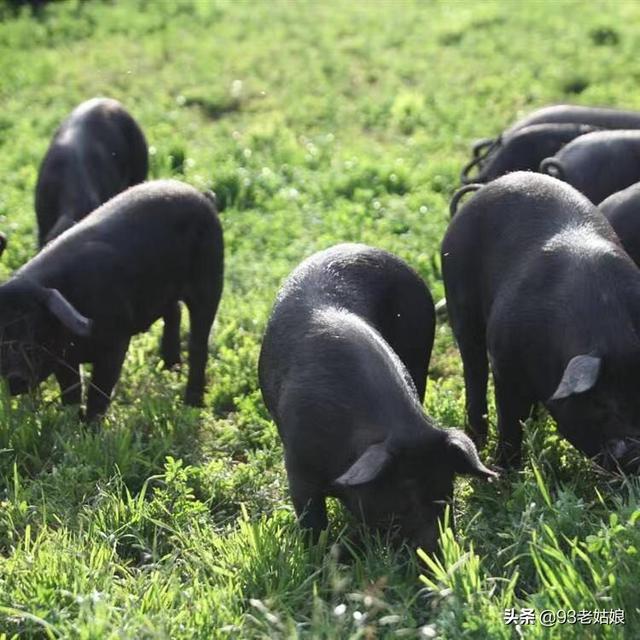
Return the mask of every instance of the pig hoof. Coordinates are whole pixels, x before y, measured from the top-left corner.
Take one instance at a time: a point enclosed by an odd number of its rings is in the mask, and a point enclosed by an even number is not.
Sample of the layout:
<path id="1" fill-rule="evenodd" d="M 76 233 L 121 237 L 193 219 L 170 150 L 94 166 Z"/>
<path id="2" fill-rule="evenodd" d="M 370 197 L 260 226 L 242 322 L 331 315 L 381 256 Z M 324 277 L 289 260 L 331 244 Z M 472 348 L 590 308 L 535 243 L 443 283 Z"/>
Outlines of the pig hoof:
<path id="1" fill-rule="evenodd" d="M 173 369 L 181 364 L 181 353 L 179 347 L 162 345 L 160 353 L 165 369 Z"/>

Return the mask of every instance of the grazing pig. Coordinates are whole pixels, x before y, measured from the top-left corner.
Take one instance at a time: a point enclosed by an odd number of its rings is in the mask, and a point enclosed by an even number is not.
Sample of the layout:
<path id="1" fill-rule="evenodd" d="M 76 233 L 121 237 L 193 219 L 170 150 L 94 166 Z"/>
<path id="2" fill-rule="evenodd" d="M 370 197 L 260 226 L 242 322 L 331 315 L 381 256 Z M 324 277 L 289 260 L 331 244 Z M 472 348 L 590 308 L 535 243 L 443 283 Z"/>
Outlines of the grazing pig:
<path id="1" fill-rule="evenodd" d="M 597 206 L 609 221 L 619 238 L 624 248 L 636 264 L 640 267 L 640 181 L 629 187 L 610 196 Z"/>
<path id="2" fill-rule="evenodd" d="M 53 373 L 60 384 L 63 404 L 73 404 L 81 402 L 79 364 L 89 362 L 94 366 L 87 400 L 86 417 L 91 420 L 106 411 L 132 336 L 147 330 L 154 321 L 173 312 L 179 299 L 184 301 L 190 313 L 189 370 L 186 397 L 187 404 L 200 405 L 203 398 L 208 339 L 222 290 L 223 262 L 222 232 L 215 208 L 209 199 L 190 186 L 174 180 L 149 182 L 133 187 L 111 199 L 50 243 L 0 287 L 0 374 L 7 380 L 10 393 L 17 394 L 30 390 Z M 163 357 L 174 360 L 179 354 L 179 325 L 175 324 L 169 333 L 166 326 L 162 346 Z"/>
<path id="3" fill-rule="evenodd" d="M 466 183 L 472 180 L 479 182 L 487 181 L 469 175 L 472 168 L 477 165 L 480 169 L 497 154 L 500 152 L 502 145 L 507 143 L 519 130 L 535 125 L 552 124 L 588 125 L 596 129 L 640 129 L 640 112 L 612 108 L 590 107 L 575 105 L 555 105 L 539 109 L 522 118 L 496 138 L 486 138 L 475 143 L 473 147 L 473 159 L 463 171 L 462 182 Z M 537 170 L 539 162 L 532 167 L 521 167 Z"/>
<path id="4" fill-rule="evenodd" d="M 39 246 L 42 247 L 116 194 L 146 179 L 148 168 L 148 153 L 145 138 L 137 123 L 118 101 L 105 98 L 94 98 L 79 105 L 64 121 L 57 130 L 40 167 L 35 196 L 35 206 L 39 231 Z"/>
<path id="5" fill-rule="evenodd" d="M 610 195 L 627 187 L 640 180 L 640 131 L 628 130 L 619 131 L 601 131 L 589 133 L 572 141 L 554 156 L 543 160 L 540 166 L 541 171 L 569 183 L 597 205 Z"/>
<path id="6" fill-rule="evenodd" d="M 291 496 L 302 526 L 318 533 L 328 525 L 324 498 L 334 495 L 367 524 L 380 529 L 397 523 L 403 536 L 431 551 L 437 544 L 438 519 L 452 493 L 455 472 L 489 478 L 495 474 L 482 465 L 472 441 L 459 430 L 439 430 L 425 414 L 421 404 L 434 334 L 434 311 L 432 297 L 420 277 L 400 259 L 384 251 L 357 244 L 341 244 L 315 254 L 295 269 L 280 291 L 265 334 L 259 361 L 259 378 L 264 401 L 276 423 L 283 443 Z"/>
<path id="7" fill-rule="evenodd" d="M 519 464 L 521 452 L 521 422 L 526 420 L 536 402 L 543 402 L 557 423 L 560 433 L 580 450 L 607 468 L 619 466 L 627 471 L 637 471 L 640 452 L 640 397 L 636 391 L 640 370 L 640 272 L 623 249 L 609 223 L 593 204 L 570 186 L 551 177 L 528 172 L 514 172 L 482 187 L 453 217 L 442 244 L 442 265 L 450 322 L 463 358 L 468 424 L 477 444 L 484 442 L 487 434 L 487 383 L 489 358 L 494 376 L 499 436 L 499 463 L 506 467 Z"/>
<path id="8" fill-rule="evenodd" d="M 539 124 L 522 128 L 502 137 L 499 144 L 486 156 L 477 156 L 462 170 L 461 181 L 468 184 L 472 178 L 474 182 L 481 183 L 488 182 L 507 173 L 519 170 L 526 170 L 537 171 L 542 160 L 550 155 L 554 154 L 570 141 L 595 129 L 587 125 L 568 123 L 560 124 Z M 476 165 L 479 169 L 478 173 L 471 178 L 470 173 Z"/>

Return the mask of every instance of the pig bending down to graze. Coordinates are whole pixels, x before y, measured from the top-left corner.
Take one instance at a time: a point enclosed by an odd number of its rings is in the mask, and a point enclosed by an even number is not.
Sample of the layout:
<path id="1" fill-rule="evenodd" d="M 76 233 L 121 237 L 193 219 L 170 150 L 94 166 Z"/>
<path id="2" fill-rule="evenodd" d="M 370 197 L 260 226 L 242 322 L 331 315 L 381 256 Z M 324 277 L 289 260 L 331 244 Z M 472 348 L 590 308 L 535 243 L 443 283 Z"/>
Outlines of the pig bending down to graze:
<path id="1" fill-rule="evenodd" d="M 463 168 L 461 179 L 462 183 L 468 183 L 472 180 L 477 183 L 484 183 L 495 179 L 507 173 L 519 170 L 526 170 L 537 171 L 542 160 L 547 157 L 554 154 L 570 141 L 596 129 L 587 125 L 568 123 L 555 123 L 553 124 L 538 124 L 519 129 L 508 135 L 501 137 L 500 142 L 488 156 L 477 156 Z M 477 174 L 471 178 L 469 174 L 476 165 L 479 169 Z"/>
<path id="2" fill-rule="evenodd" d="M 543 402 L 559 426 L 559 431 L 576 447 L 606 467 L 637 471 L 640 451 L 640 398 L 637 387 L 640 376 L 640 272 L 621 246 L 614 231 L 599 210 L 569 185 L 544 175 L 516 171 L 481 188 L 453 217 L 442 244 L 442 264 L 450 322 L 463 358 L 468 424 L 477 444 L 484 443 L 487 433 L 487 384 L 489 359 L 494 376 L 499 436 L 499 462 L 503 467 L 519 464 L 521 452 L 521 422 L 527 419 L 535 402 Z"/>
<path id="3" fill-rule="evenodd" d="M 144 181 L 148 170 L 148 154 L 146 140 L 138 124 L 118 101 L 105 98 L 94 98 L 79 105 L 64 121 L 57 130 L 40 167 L 35 197 L 35 206 L 39 230 L 39 247 L 43 246 L 115 195 L 129 187 Z"/>
<path id="4" fill-rule="evenodd" d="M 518 131 L 534 125 L 555 124 L 587 125 L 597 129 L 640 129 L 640 112 L 612 108 L 594 107 L 589 107 L 577 105 L 555 105 L 539 109 L 522 118 L 496 138 L 488 138 L 476 142 L 473 147 L 473 159 L 463 171 L 462 178 L 463 184 L 471 181 L 480 182 L 489 181 L 468 175 L 472 167 L 477 165 L 480 169 L 491 160 L 500 152 L 502 145 L 507 143 Z M 533 167 L 514 167 L 511 171 L 524 168 L 538 169 L 541 158 Z"/>
<path id="5" fill-rule="evenodd" d="M 640 182 L 639 182 L 606 198 L 598 207 L 609 221 L 619 238 L 624 248 L 636 264 L 640 267 Z"/>
<path id="6" fill-rule="evenodd" d="M 189 373 L 185 401 L 192 405 L 202 404 L 209 334 L 217 309 L 223 285 L 223 243 L 222 232 L 215 208 L 210 200 L 193 188 L 177 181 L 163 180 L 135 186 L 113 198 L 50 243 L 0 287 L 0 373 L 7 381 L 11 394 L 18 394 L 32 389 L 51 374 L 55 375 L 61 387 L 63 404 L 76 404 L 81 402 L 79 364 L 93 363 L 92 381 L 88 391 L 86 415 L 89 420 L 106 411 L 132 336 L 147 330 L 155 320 L 174 313 L 179 299 L 184 301 L 190 314 Z M 166 323 L 161 347 L 164 360 L 172 363 L 179 359 L 180 344 L 179 323 Z"/>
<path id="7" fill-rule="evenodd" d="M 624 130 L 622 131 L 600 131 L 586 134 L 569 143 L 553 157 L 542 160 L 540 167 L 541 171 L 568 183 L 590 199 L 594 204 L 598 204 L 612 194 L 640 181 L 640 131 Z"/>
<path id="8" fill-rule="evenodd" d="M 403 536 L 429 550 L 435 550 L 438 536 L 438 520 L 452 494 L 454 474 L 458 472 L 489 478 L 495 474 L 482 465 L 472 441 L 459 430 L 438 430 L 421 406 L 434 334 L 434 311 L 432 298 L 422 279 L 402 260 L 384 251 L 357 244 L 341 244 L 316 254 L 302 263 L 283 284 L 267 327 L 260 356 L 259 377 L 264 401 L 277 425 L 283 444 L 292 500 L 302 526 L 318 533 L 327 526 L 325 497 L 338 497 L 357 518 L 378 529 L 397 524 Z"/>

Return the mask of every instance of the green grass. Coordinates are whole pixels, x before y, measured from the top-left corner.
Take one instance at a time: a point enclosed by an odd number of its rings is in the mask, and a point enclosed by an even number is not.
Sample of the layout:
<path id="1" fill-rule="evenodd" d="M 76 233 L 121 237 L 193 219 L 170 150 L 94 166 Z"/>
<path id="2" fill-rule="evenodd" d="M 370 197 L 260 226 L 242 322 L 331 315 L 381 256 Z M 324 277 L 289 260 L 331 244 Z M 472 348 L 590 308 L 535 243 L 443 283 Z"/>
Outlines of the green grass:
<path id="1" fill-rule="evenodd" d="M 332 530 L 317 548 L 306 548 L 288 500 L 280 443 L 257 389 L 256 365 L 262 331 L 279 283 L 302 258 L 333 243 L 354 239 L 385 248 L 407 259 L 425 277 L 437 300 L 443 293 L 437 250 L 447 221 L 447 204 L 473 139 L 494 134 L 528 109 L 562 100 L 640 109 L 639 4 L 628 2 L 292 2 L 125 1 L 50 4 L 37 15 L 0 4 L 0 227 L 11 239 L 0 266 L 2 279 L 33 255 L 36 246 L 33 192 L 39 164 L 56 124 L 80 101 L 98 94 L 119 98 L 142 124 L 152 148 L 151 175 L 178 177 L 198 187 L 215 189 L 223 206 L 226 252 L 225 292 L 212 339 L 206 409 L 187 409 L 180 401 L 186 373 L 164 373 L 158 357 L 159 327 L 133 341 L 115 400 L 104 424 L 95 434 L 82 429 L 73 410 L 60 409 L 54 383 L 45 384 L 37 398 L 11 399 L 0 393 L 0 637 L 51 638 L 477 638 L 636 638 L 640 636 L 640 483 L 599 474 L 542 419 L 527 428 L 525 468 L 489 485 L 459 480 L 456 494 L 457 540 L 446 528 L 439 560 L 423 558 L 412 549 L 393 550 L 369 533 L 354 545 L 353 525 L 339 506 L 331 505 Z M 426 408 L 445 427 L 464 422 L 461 366 L 447 326 L 437 330 Z M 512 627 L 503 623 L 504 608 L 626 610 L 626 626 Z"/>

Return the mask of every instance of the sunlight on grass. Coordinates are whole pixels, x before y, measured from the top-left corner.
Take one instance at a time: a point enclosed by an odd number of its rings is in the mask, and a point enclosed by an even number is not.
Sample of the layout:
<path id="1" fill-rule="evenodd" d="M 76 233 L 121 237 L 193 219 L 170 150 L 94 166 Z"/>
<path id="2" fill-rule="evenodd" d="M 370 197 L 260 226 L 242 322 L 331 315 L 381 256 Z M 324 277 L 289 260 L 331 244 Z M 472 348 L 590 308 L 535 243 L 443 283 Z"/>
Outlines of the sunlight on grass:
<path id="1" fill-rule="evenodd" d="M 302 258 L 333 243 L 354 240 L 382 247 L 406 259 L 427 280 L 436 300 L 443 296 L 438 247 L 448 219 L 447 206 L 474 139 L 494 135 L 527 110 L 560 100 L 640 109 L 637 63 L 637 3 L 508 2 L 456 3 L 391 2 L 262 2 L 132 1 L 50 2 L 34 13 L 14 2 L 0 4 L 0 227 L 10 240 L 0 266 L 2 280 L 32 256 L 36 248 L 33 194 L 39 163 L 58 123 L 77 103 L 96 94 L 118 98 L 142 125 L 152 150 L 151 175 L 174 177 L 216 192 L 225 231 L 225 291 L 211 339 L 205 409 L 186 408 L 181 401 L 187 370 L 164 372 L 159 357 L 160 326 L 133 340 L 113 404 L 103 424 L 92 432 L 80 423 L 75 409 L 62 409 L 52 380 L 33 397 L 11 398 L 0 390 L 0 638 L 475 638 L 633 638 L 640 627 L 639 551 L 640 485 L 636 479 L 603 476 L 561 439 L 544 413 L 525 428 L 525 467 L 490 484 L 458 480 L 454 507 L 457 535 L 445 526 L 439 556 L 431 558 L 358 529 L 340 506 L 330 503 L 331 529 L 317 546 L 309 546 L 298 529 L 288 496 L 280 440 L 261 400 L 255 372 L 262 332 L 279 283 Z M 438 326 L 425 407 L 442 427 L 464 427 L 464 390 L 460 361 L 447 325 Z M 626 626 L 606 625 L 519 628 L 505 623 L 505 609 L 625 609 Z M 482 457 L 491 460 L 496 440 L 493 431 Z"/>

